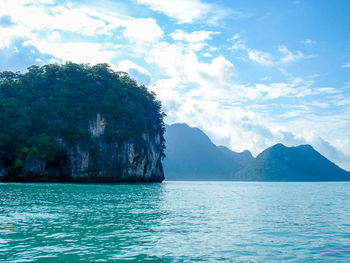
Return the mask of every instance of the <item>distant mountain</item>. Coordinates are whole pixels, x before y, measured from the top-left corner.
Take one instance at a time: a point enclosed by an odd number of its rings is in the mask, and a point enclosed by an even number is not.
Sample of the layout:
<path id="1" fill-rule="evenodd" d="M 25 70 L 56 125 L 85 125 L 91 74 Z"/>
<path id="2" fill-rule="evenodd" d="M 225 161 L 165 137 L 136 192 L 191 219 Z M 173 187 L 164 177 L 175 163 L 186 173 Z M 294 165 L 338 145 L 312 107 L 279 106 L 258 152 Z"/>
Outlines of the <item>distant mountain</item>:
<path id="1" fill-rule="evenodd" d="M 243 167 L 250 163 L 254 160 L 254 158 L 250 152 L 251 151 L 246 150 L 238 153 L 231 150 L 225 146 L 217 146 L 218 149 L 229 158 L 232 158 Z"/>
<path id="2" fill-rule="evenodd" d="M 174 124 L 172 125 L 166 125 L 165 137 L 166 143 L 166 149 L 165 151 L 166 157 L 163 162 L 164 171 L 166 180 L 233 180 L 233 175 L 240 169 L 255 159 L 248 150 L 241 153 L 234 152 L 223 146 L 217 146 L 213 144 L 206 134 L 197 128 L 192 128 L 185 124 Z"/>
<path id="3" fill-rule="evenodd" d="M 281 144 L 277 144 L 265 150 L 255 158 L 256 159 L 234 175 L 234 180 L 247 181 L 346 181 L 350 180 L 350 173 L 342 169 L 319 153 L 310 145 L 303 145 L 295 147 L 287 147 Z"/>

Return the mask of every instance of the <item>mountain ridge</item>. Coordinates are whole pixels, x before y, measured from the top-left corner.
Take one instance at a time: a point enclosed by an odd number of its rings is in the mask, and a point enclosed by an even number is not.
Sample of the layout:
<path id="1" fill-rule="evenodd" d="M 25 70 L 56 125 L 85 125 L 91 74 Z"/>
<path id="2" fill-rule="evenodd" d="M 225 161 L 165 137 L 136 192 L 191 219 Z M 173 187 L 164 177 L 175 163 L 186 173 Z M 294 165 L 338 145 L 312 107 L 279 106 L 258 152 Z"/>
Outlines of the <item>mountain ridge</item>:
<path id="1" fill-rule="evenodd" d="M 288 147 L 280 143 L 278 143 L 266 149 L 257 156 L 255 160 L 239 171 L 235 175 L 235 180 L 244 181 L 337 181 L 350 180 L 350 172 L 346 171 L 335 164 L 322 155 L 309 144 Z"/>
<path id="2" fill-rule="evenodd" d="M 234 173 L 254 159 L 249 150 L 242 153 L 237 153 L 230 150 L 224 146 L 216 146 L 203 131 L 198 128 L 194 128 L 182 123 L 177 123 L 170 125 L 166 125 L 166 130 L 164 135 L 166 143 L 165 153 L 166 157 L 163 162 L 166 180 L 232 180 Z"/>
<path id="3" fill-rule="evenodd" d="M 225 146 L 216 146 L 204 132 L 198 128 L 194 128 L 182 123 L 177 123 L 170 125 L 166 125 L 166 131 L 164 136 L 166 141 L 166 147 L 165 154 L 167 155 L 163 163 L 166 180 L 217 180 L 240 181 L 346 181 L 350 181 L 350 173 L 329 160 L 314 149 L 311 145 L 307 144 L 297 146 L 287 147 L 280 142 L 266 149 L 254 158 L 248 150 L 239 153 L 232 151 Z"/>

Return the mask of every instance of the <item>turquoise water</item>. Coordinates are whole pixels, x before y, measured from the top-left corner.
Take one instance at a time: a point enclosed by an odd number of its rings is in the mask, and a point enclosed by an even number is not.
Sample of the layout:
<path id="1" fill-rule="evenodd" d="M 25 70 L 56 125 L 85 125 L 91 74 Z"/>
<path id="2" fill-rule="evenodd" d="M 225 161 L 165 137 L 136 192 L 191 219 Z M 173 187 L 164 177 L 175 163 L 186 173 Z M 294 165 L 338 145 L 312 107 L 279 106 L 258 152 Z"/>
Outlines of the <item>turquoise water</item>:
<path id="1" fill-rule="evenodd" d="M 0 262 L 99 262 L 109 261 L 122 262 L 126 261 L 135 262 L 277 262 L 285 261 L 298 262 L 350 262 L 350 183 L 250 183 L 228 182 L 166 182 L 161 184 L 115 185 L 49 184 L 0 184 Z"/>

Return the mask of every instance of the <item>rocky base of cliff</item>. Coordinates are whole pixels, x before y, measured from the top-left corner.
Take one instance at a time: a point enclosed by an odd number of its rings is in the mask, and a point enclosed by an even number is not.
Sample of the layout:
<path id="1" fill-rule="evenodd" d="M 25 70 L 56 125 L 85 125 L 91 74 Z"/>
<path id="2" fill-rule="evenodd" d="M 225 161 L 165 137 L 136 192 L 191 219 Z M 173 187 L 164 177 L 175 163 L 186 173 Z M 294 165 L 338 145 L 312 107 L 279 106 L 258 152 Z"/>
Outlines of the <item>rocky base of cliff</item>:
<path id="1" fill-rule="evenodd" d="M 22 172 L 15 176 L 10 176 L 7 172 L 5 167 L 0 166 L 0 181 L 13 182 L 34 182 L 79 183 L 134 183 L 161 182 L 165 179 L 161 161 L 162 157 L 161 149 L 162 149 L 161 132 L 144 133 L 138 138 L 131 138 L 122 142 L 106 140 L 104 135 L 106 122 L 98 113 L 97 118 L 89 121 L 90 143 L 81 143 L 73 145 L 69 145 L 61 138 L 57 136 L 56 141 L 60 146 L 62 150 L 56 159 L 49 161 L 43 158 L 36 150 L 34 145 L 32 149 L 32 153 L 27 155 L 25 159 Z M 116 130 L 120 127 L 115 127 Z"/>

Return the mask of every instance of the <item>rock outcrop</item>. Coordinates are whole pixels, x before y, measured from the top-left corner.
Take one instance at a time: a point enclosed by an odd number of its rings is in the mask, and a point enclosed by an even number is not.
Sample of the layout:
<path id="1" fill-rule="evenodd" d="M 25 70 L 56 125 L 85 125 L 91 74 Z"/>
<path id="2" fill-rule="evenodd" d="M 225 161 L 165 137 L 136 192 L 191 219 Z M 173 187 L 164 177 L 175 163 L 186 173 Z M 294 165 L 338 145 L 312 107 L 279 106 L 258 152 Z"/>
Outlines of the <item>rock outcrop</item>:
<path id="1" fill-rule="evenodd" d="M 63 65 L 46 65 L 42 67 L 33 66 L 29 68 L 27 73 L 0 72 L 0 105 L 2 125 L 0 127 L 0 181 L 25 182 L 76 182 L 99 183 L 144 182 L 160 182 L 164 180 L 162 161 L 164 157 L 164 125 L 161 105 L 152 92 L 148 91 L 146 87 L 140 86 L 125 73 L 115 72 L 106 64 L 93 65 L 68 63 Z"/>
<path id="2" fill-rule="evenodd" d="M 165 179 L 161 161 L 162 158 L 161 153 L 162 142 L 160 133 L 145 133 L 142 135 L 141 142 L 136 142 L 133 138 L 120 143 L 116 141 L 108 142 L 104 135 L 105 129 L 108 124 L 102 116 L 98 113 L 96 119 L 89 120 L 89 128 L 90 140 L 88 144 L 84 144 L 80 143 L 71 147 L 60 138 L 57 139 L 57 143 L 61 145 L 64 150 L 63 158 L 61 157 L 60 163 L 55 165 L 48 163 L 37 154 L 30 154 L 26 157 L 25 162 L 19 181 L 42 181 L 63 182 L 110 183 L 133 182 L 161 182 Z"/>
<path id="3" fill-rule="evenodd" d="M 107 123 L 98 113 L 96 120 L 90 121 L 89 130 L 93 144 L 89 145 L 77 145 L 73 147 L 67 147 L 67 155 L 69 160 L 70 174 L 71 180 L 76 181 L 91 182 L 89 181 L 97 182 L 101 181 L 106 182 L 160 182 L 164 180 L 164 175 L 161 160 L 161 149 L 162 145 L 160 133 L 144 133 L 139 143 L 132 139 L 120 143 L 116 142 L 107 142 L 104 136 L 104 131 Z"/>

